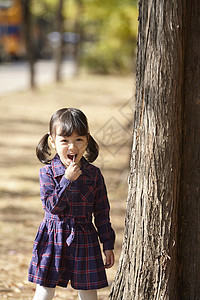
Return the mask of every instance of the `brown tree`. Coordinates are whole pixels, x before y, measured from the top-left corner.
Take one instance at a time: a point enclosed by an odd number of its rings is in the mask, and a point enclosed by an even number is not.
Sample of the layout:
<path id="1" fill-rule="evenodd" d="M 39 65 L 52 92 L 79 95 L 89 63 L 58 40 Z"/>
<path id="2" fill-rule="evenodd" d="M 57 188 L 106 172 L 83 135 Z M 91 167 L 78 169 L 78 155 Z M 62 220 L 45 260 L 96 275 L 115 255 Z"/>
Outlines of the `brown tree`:
<path id="1" fill-rule="evenodd" d="M 56 12 L 56 29 L 60 34 L 60 41 L 56 49 L 55 53 L 56 71 L 56 81 L 58 82 L 62 80 L 61 76 L 61 72 L 63 53 L 63 42 L 64 24 L 64 19 L 63 12 L 64 4 L 64 0 L 58 0 L 58 4 Z"/>
<path id="2" fill-rule="evenodd" d="M 24 36 L 26 51 L 26 55 L 28 60 L 30 72 L 30 86 L 33 90 L 34 89 L 36 85 L 35 80 L 35 49 L 34 45 L 33 32 L 32 28 L 33 28 L 32 24 L 31 5 L 31 0 L 21 0 L 22 9 L 23 19 L 23 28 Z"/>
<path id="3" fill-rule="evenodd" d="M 82 20 L 84 8 L 84 1 L 82 0 L 76 0 L 77 10 L 74 27 L 74 32 L 78 34 L 79 37 L 77 41 L 75 42 L 74 47 L 74 63 L 76 67 L 75 71 L 75 75 L 78 75 L 79 71 L 80 59 L 80 54 L 82 50 L 83 46 L 84 27 L 83 24 Z"/>
<path id="4" fill-rule="evenodd" d="M 116 300 L 145 299 L 196 300 L 200 298 L 200 256 L 199 245 L 200 236 L 199 232 L 200 224 L 200 190 L 199 186 L 200 170 L 200 107 L 199 103 L 200 87 L 199 81 L 200 75 L 200 2 L 196 0 L 153 0 L 147 1 L 139 0 L 139 23 L 136 86 L 136 103 L 134 120 L 133 143 L 130 166 L 129 189 L 123 246 L 117 274 L 111 289 L 110 299 Z"/>

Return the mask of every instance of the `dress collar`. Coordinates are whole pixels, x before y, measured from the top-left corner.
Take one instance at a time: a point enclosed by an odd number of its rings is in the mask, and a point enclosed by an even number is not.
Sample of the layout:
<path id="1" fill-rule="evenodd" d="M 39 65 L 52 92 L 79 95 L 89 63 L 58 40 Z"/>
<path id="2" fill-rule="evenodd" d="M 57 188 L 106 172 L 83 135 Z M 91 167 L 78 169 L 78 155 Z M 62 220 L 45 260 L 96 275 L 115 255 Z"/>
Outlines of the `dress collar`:
<path id="1" fill-rule="evenodd" d="M 64 175 L 66 167 L 65 169 L 65 167 L 60 160 L 60 159 L 57 153 L 54 158 L 51 160 L 51 164 L 54 176 L 55 177 L 59 176 Z M 81 168 L 82 172 L 89 176 L 90 176 L 90 165 L 88 161 L 83 157 L 82 156 L 81 163 Z"/>

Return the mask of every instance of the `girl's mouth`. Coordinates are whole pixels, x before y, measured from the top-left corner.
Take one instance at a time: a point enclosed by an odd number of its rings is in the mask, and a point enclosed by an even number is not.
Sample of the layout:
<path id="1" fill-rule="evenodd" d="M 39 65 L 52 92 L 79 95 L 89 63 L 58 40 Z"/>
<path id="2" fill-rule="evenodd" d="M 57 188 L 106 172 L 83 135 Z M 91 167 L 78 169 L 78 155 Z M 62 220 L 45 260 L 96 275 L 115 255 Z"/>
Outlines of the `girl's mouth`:
<path id="1" fill-rule="evenodd" d="M 71 161 L 75 161 L 75 160 L 77 156 L 77 154 L 69 154 L 67 155 L 68 159 L 70 159 Z"/>

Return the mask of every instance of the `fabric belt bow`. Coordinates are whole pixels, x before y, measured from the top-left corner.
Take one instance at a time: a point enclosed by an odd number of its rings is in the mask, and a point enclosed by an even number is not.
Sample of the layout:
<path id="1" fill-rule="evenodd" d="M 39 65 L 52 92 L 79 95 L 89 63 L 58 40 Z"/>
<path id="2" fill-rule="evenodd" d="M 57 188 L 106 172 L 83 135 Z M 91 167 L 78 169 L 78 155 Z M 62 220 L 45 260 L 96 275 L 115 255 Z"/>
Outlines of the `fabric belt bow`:
<path id="1" fill-rule="evenodd" d="M 75 235 L 75 233 L 77 225 L 74 219 L 72 219 L 74 218 L 70 219 L 70 225 L 69 223 L 70 229 L 71 231 L 69 236 L 67 237 L 66 242 L 68 246 L 70 246 L 74 239 Z"/>

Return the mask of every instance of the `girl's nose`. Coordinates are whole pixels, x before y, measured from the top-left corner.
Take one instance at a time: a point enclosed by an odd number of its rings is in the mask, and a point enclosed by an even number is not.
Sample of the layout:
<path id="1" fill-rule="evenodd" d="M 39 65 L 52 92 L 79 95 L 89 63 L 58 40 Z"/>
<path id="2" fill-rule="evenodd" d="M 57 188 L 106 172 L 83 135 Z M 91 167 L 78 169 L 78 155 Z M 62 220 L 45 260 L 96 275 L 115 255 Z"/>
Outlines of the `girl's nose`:
<path id="1" fill-rule="evenodd" d="M 70 149 L 74 148 L 75 147 L 75 143 L 73 142 L 69 142 L 68 147 Z"/>

